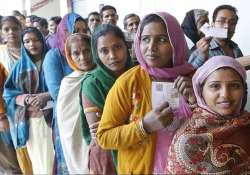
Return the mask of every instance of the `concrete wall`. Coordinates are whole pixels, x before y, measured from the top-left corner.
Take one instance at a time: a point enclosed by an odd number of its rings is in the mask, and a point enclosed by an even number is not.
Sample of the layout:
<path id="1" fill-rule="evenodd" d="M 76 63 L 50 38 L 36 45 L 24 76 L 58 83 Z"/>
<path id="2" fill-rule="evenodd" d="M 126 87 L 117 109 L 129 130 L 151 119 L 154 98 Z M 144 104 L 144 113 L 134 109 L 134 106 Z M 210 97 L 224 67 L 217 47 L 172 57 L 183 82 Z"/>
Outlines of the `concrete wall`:
<path id="1" fill-rule="evenodd" d="M 32 13 L 32 14 L 43 17 L 47 19 L 48 19 L 53 16 L 58 16 L 62 15 L 60 13 L 60 0 L 50 0 L 49 3 L 44 6 L 33 12 Z M 41 2 L 41 0 L 30 0 L 30 2 L 31 6 L 39 2 Z M 61 0 L 63 1 L 65 0 Z"/>

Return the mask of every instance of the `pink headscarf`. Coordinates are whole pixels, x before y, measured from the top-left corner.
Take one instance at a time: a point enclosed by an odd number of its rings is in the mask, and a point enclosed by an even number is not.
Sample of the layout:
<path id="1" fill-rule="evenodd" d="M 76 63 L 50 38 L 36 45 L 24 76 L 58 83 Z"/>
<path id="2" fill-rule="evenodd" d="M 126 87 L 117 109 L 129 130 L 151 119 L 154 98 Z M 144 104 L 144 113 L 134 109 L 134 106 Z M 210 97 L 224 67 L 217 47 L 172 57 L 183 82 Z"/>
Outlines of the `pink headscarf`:
<path id="1" fill-rule="evenodd" d="M 157 68 L 148 66 L 140 49 L 141 36 L 139 35 L 143 32 L 140 30 L 142 22 L 144 21 L 147 16 L 151 15 L 153 14 L 150 14 L 144 17 L 140 23 L 140 24 L 137 31 L 135 39 L 135 51 L 137 59 L 141 66 L 151 75 L 157 78 L 169 79 L 173 80 L 178 77 L 176 76 L 183 75 L 187 75 L 193 72 L 195 70 L 194 69 L 191 64 L 187 63 L 188 57 L 188 49 L 184 36 L 183 32 L 177 20 L 171 15 L 165 12 L 159 12 L 155 13 L 152 13 L 160 17 L 165 23 L 169 38 L 173 51 L 173 58 L 172 56 L 173 67 L 171 68 Z"/>
<path id="2" fill-rule="evenodd" d="M 192 79 L 193 87 L 194 91 L 197 101 L 198 106 L 209 111 L 210 112 L 214 114 L 216 114 L 214 111 L 209 108 L 205 102 L 203 97 L 202 96 L 202 85 L 210 74 L 214 72 L 216 70 L 223 67 L 227 67 L 231 68 L 237 72 L 238 72 L 242 79 L 244 84 L 246 81 L 246 72 L 243 66 L 237 61 L 233 58 L 226 56 L 214 56 L 207 61 L 197 70 Z"/>
<path id="3" fill-rule="evenodd" d="M 157 68 L 148 66 L 140 49 L 141 35 L 142 31 L 140 30 L 142 22 L 144 21 L 146 17 L 153 14 L 146 15 L 141 22 L 138 28 L 135 39 L 135 51 L 137 59 L 143 69 L 147 71 L 151 75 L 157 78 L 168 80 L 172 80 L 176 79 L 180 75 L 188 75 L 195 71 L 191 64 L 187 63 L 188 55 L 188 48 L 184 36 L 183 32 L 179 24 L 175 18 L 171 15 L 165 12 L 160 12 L 158 13 L 153 13 L 161 18 L 165 23 L 169 39 L 173 50 L 173 54 L 172 59 L 173 67 L 169 68 Z M 172 140 L 175 131 L 169 131 L 161 130 L 157 132 L 157 141 L 155 150 L 156 150 L 154 158 L 154 166 L 153 170 L 154 174 L 158 174 L 162 173 L 165 168 L 168 150 L 168 148 Z M 175 118 L 186 118 L 191 116 L 191 111 L 189 107 L 184 98 L 181 95 L 180 100 L 180 107 L 174 111 Z M 173 127 L 176 129 L 178 126 Z"/>

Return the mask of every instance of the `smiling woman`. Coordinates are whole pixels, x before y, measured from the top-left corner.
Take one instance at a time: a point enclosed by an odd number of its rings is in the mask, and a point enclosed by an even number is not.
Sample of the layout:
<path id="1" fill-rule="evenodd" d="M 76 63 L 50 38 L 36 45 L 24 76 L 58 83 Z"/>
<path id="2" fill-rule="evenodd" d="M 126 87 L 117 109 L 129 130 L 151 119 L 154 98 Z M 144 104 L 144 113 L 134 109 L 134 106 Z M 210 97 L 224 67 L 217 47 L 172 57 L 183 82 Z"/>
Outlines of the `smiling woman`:
<path id="1" fill-rule="evenodd" d="M 191 119 L 177 131 L 177 132 L 170 147 L 166 174 L 245 174 L 250 172 L 249 162 L 250 154 L 250 143 L 249 139 L 250 129 L 250 113 L 244 110 L 247 99 L 246 72 L 242 66 L 237 61 L 230 57 L 224 56 L 217 56 L 211 58 L 202 66 L 197 70 L 193 77 L 193 85 L 195 94 L 197 99 L 198 107 L 193 112 Z"/>

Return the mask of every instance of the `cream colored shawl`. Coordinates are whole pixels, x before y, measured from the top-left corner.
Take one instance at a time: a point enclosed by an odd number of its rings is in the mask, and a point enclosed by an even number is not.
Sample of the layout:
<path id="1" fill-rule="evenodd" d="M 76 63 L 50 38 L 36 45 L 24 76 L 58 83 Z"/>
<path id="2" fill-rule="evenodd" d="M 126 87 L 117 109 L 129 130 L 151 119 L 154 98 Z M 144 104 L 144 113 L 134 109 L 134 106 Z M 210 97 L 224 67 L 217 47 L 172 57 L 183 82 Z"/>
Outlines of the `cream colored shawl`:
<path id="1" fill-rule="evenodd" d="M 74 72 L 65 77 L 64 78 L 61 83 L 57 103 L 57 119 L 60 137 L 63 151 L 66 163 L 68 168 L 69 174 L 89 174 L 88 165 L 88 146 L 84 140 L 81 133 L 80 118 L 80 103 L 79 98 L 80 88 L 81 82 L 84 77 L 85 72 L 75 71 Z"/>
<path id="2" fill-rule="evenodd" d="M 13 65 L 16 63 L 17 59 L 14 58 L 8 51 L 7 45 L 0 45 L 0 63 L 2 63 L 5 68 L 6 69 L 8 73 L 12 70 Z"/>

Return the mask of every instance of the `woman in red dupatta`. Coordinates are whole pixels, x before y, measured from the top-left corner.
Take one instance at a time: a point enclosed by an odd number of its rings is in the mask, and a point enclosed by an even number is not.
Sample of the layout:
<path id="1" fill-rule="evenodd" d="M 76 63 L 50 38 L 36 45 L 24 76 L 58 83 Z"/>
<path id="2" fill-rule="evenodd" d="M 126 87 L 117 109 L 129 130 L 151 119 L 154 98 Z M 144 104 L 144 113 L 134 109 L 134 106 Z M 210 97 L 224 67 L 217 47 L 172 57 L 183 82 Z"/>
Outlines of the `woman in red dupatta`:
<path id="1" fill-rule="evenodd" d="M 191 119 L 184 124 L 175 135 L 169 150 L 166 173 L 169 174 L 250 174 L 250 142 L 249 138 L 250 132 L 250 113 L 243 110 L 247 99 L 246 73 L 243 67 L 231 57 L 223 56 L 217 56 L 210 59 L 201 67 L 197 71 L 193 77 L 193 86 L 197 101 L 198 106 L 193 112 Z"/>

